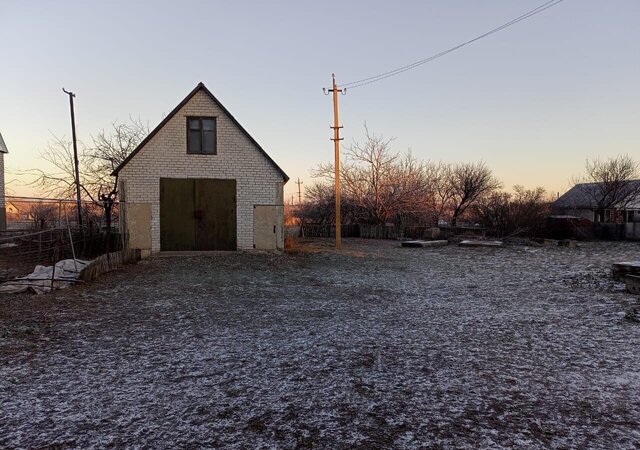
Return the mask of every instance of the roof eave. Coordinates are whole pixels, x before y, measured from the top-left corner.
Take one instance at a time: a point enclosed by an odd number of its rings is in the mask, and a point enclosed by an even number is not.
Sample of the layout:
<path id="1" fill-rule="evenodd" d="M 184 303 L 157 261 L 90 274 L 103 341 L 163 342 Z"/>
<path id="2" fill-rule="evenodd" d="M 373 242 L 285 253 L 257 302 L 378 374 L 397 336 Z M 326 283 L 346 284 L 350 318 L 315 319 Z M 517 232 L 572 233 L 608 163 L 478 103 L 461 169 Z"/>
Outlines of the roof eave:
<path id="1" fill-rule="evenodd" d="M 213 94 L 206 87 L 203 82 L 199 82 L 197 86 L 173 109 L 125 159 L 115 168 L 111 174 L 113 176 L 117 176 L 119 172 L 157 133 L 161 129 L 167 124 L 169 120 L 175 116 L 178 112 L 201 88 L 220 108 L 261 152 L 273 166 L 282 176 L 285 184 L 289 181 L 289 177 L 246 130 Z"/>
<path id="2" fill-rule="evenodd" d="M 5 154 L 5 153 L 9 153 L 5 143 L 3 139 L 1 132 L 0 134 L 0 153 Z"/>

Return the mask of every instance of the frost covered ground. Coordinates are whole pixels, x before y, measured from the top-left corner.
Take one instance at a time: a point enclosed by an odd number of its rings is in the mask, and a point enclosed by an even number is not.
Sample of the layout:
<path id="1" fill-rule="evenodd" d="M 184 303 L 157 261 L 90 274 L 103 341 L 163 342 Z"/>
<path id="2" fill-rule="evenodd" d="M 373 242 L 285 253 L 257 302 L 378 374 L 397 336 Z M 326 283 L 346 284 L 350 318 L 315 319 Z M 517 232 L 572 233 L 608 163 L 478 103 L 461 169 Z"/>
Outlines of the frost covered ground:
<path id="1" fill-rule="evenodd" d="M 297 255 L 234 254 L 212 257 L 156 259 L 113 273 L 93 283 L 43 296 L 0 296 L 0 447 L 100 448 L 105 447 L 350 448 L 640 448 L 640 325 L 623 319 L 626 307 L 640 302 L 607 277 L 613 261 L 640 259 L 640 245 L 628 243 L 589 243 L 577 249 L 509 247 L 504 249 L 447 247 L 400 249 L 397 242 L 348 240 L 342 255 L 333 253 L 324 241 Z"/>

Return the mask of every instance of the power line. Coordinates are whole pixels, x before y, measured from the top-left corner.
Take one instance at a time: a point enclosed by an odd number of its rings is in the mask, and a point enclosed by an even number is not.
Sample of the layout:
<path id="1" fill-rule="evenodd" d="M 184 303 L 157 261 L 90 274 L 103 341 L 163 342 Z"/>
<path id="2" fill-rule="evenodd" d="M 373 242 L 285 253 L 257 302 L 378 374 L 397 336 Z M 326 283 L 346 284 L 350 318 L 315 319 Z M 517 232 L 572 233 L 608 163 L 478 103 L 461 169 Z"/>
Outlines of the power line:
<path id="1" fill-rule="evenodd" d="M 470 44 L 500 31 L 542 12 L 560 3 L 565 0 L 551 0 L 515 18 L 508 22 L 465 42 L 424 59 L 402 67 L 383 73 L 344 84 L 340 85 L 341 88 L 346 88 L 351 89 L 373 83 L 397 75 L 437 59 Z"/>

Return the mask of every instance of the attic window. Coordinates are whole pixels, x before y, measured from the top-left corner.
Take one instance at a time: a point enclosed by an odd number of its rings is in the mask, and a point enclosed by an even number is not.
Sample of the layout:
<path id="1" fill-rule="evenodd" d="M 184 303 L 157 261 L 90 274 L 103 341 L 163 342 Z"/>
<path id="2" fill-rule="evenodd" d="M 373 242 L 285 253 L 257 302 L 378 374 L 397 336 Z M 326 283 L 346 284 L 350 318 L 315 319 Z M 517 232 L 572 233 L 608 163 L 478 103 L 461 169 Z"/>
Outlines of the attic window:
<path id="1" fill-rule="evenodd" d="M 213 117 L 187 117 L 187 154 L 217 154 L 216 135 L 216 119 Z"/>

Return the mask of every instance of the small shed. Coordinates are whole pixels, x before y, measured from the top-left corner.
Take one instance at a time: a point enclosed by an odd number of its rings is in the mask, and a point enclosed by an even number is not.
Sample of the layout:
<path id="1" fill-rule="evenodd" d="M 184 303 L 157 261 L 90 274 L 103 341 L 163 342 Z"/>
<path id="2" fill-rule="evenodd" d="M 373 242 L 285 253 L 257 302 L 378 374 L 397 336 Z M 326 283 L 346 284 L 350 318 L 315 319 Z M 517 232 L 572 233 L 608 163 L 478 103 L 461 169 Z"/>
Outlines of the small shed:
<path id="1" fill-rule="evenodd" d="M 284 213 L 283 188 L 289 177 L 204 85 L 199 83 L 112 173 L 117 176 L 121 204 L 120 227 L 128 234 L 128 247 L 142 250 L 143 255 L 161 251 L 202 251 L 217 250 L 282 249 Z"/>
<path id="2" fill-rule="evenodd" d="M 0 230 L 6 230 L 7 223 L 6 222 L 6 209 L 5 192 L 4 169 L 4 154 L 9 152 L 0 132 Z"/>

